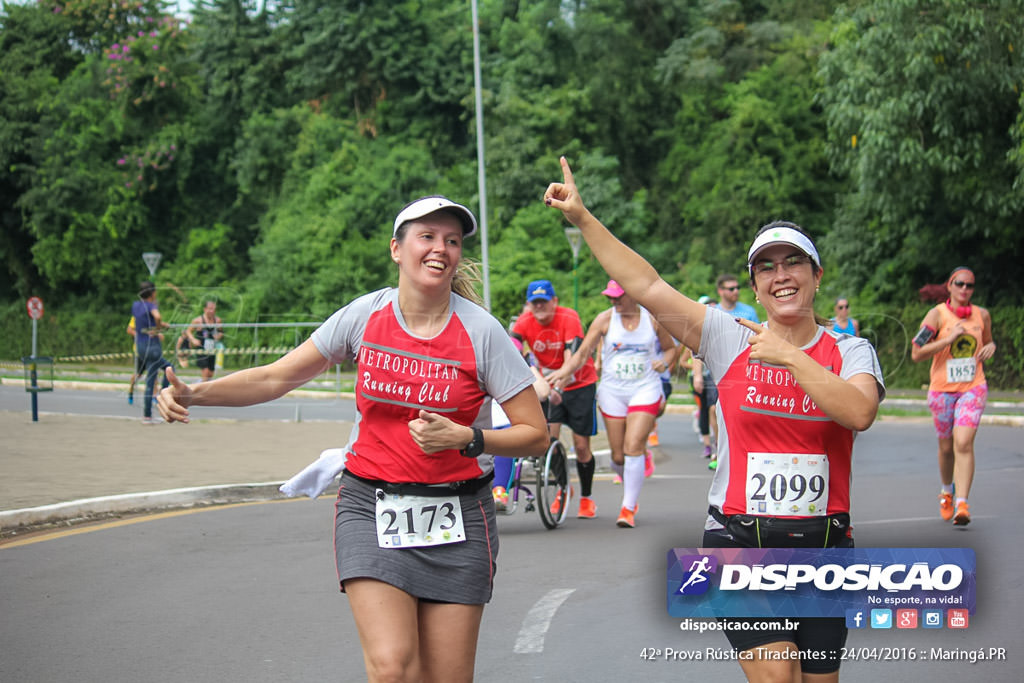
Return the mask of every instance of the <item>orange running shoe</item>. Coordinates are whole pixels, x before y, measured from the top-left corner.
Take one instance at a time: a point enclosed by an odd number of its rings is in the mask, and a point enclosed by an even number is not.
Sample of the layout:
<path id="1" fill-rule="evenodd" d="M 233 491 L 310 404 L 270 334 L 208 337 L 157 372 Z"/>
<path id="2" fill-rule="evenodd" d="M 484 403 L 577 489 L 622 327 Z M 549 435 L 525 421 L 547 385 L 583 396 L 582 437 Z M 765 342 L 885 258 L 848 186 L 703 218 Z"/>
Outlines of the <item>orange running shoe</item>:
<path id="1" fill-rule="evenodd" d="M 970 523 L 969 505 L 966 501 L 962 501 L 957 504 L 955 516 L 953 518 L 953 525 L 964 526 Z"/>
<path id="2" fill-rule="evenodd" d="M 627 507 L 623 507 L 616 522 L 617 526 L 623 528 L 635 528 L 635 510 L 631 510 Z"/>
<path id="3" fill-rule="evenodd" d="M 659 445 L 659 438 L 656 425 L 655 427 L 650 433 L 648 437 L 648 443 L 647 441 L 649 447 L 655 447 Z"/>
<path id="4" fill-rule="evenodd" d="M 944 493 L 940 492 L 939 496 L 940 506 L 940 516 L 945 521 L 950 521 L 953 517 L 954 513 L 953 498 L 952 493 Z"/>
<path id="5" fill-rule="evenodd" d="M 578 513 L 577 517 L 591 519 L 597 517 L 597 507 L 593 499 L 586 497 L 581 497 L 580 500 Z"/>
<path id="6" fill-rule="evenodd" d="M 563 498 L 559 495 L 550 505 L 549 509 L 551 514 L 556 517 L 560 515 L 561 509 L 560 502 Z M 567 503 L 574 495 L 574 488 L 570 485 L 569 494 L 566 500 Z"/>

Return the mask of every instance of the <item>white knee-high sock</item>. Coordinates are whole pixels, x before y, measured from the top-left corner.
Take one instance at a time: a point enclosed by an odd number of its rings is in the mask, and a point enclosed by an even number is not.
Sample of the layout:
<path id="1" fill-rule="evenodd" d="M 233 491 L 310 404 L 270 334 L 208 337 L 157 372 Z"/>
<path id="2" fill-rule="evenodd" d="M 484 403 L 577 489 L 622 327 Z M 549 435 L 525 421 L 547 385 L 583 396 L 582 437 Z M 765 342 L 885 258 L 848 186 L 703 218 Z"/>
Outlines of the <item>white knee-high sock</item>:
<path id="1" fill-rule="evenodd" d="M 640 455 L 632 456 L 627 454 L 624 458 L 623 489 L 623 493 L 622 506 L 634 511 L 644 482 L 644 456 Z"/>

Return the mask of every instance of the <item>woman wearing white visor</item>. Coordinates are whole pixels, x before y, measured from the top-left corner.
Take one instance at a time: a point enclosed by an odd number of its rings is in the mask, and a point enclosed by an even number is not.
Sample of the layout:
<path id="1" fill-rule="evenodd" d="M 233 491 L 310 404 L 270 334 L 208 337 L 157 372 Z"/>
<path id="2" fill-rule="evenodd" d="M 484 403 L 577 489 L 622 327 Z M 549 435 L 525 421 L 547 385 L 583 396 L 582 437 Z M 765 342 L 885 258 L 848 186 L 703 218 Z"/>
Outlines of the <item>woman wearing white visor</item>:
<path id="1" fill-rule="evenodd" d="M 852 547 L 849 521 L 851 461 L 854 434 L 871 426 L 884 393 L 881 371 L 874 349 L 862 338 L 834 335 L 817 320 L 812 305 L 823 273 L 818 252 L 809 237 L 794 223 L 774 222 L 760 229 L 748 252 L 750 285 L 768 317 L 764 326 L 737 318 L 688 298 L 662 279 L 650 264 L 611 234 L 584 206 L 567 162 L 562 158 L 563 182 L 549 185 L 544 203 L 559 210 L 579 229 L 606 272 L 710 368 L 719 388 L 719 465 L 711 484 L 703 547 Z M 823 681 L 838 680 L 839 656 L 822 659 L 800 656 L 798 650 L 839 653 L 848 634 L 843 619 L 800 619 L 798 628 L 787 632 L 726 627 L 726 634 L 735 649 L 746 653 L 739 662 L 749 680 Z M 800 496 L 777 500 L 763 484 L 777 476 L 806 482 Z"/>

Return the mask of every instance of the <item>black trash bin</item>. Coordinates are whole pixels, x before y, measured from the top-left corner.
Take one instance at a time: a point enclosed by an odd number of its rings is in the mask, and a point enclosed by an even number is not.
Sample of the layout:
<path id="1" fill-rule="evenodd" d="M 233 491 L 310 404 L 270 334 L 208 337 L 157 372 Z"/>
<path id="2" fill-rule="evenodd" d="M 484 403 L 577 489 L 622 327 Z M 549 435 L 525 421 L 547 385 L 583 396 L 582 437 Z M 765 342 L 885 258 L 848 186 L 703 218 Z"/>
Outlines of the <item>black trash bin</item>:
<path id="1" fill-rule="evenodd" d="M 30 356 L 21 358 L 25 373 L 25 387 L 27 392 L 42 392 L 53 391 L 54 366 L 53 357 Z"/>

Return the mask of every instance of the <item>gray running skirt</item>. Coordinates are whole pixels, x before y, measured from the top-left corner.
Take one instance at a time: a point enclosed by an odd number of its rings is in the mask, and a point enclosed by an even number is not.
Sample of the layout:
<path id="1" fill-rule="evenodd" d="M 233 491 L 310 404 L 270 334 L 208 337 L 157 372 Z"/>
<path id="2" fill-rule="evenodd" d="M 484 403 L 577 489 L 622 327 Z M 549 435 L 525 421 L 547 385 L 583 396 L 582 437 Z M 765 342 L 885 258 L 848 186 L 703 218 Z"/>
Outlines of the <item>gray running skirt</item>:
<path id="1" fill-rule="evenodd" d="M 375 512 L 375 486 L 346 473 L 342 476 L 336 508 L 335 535 L 334 543 L 339 580 L 342 592 L 346 579 L 369 578 L 388 583 L 417 598 L 437 602 L 465 604 L 484 604 L 491 600 L 498 548 L 498 539 L 493 499 L 490 486 L 481 486 L 476 492 L 460 496 L 466 538 L 465 542 L 420 548 L 380 548 L 377 543 Z"/>

